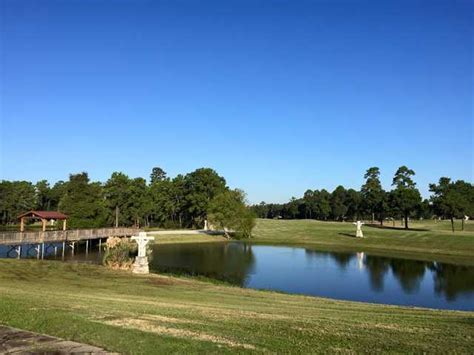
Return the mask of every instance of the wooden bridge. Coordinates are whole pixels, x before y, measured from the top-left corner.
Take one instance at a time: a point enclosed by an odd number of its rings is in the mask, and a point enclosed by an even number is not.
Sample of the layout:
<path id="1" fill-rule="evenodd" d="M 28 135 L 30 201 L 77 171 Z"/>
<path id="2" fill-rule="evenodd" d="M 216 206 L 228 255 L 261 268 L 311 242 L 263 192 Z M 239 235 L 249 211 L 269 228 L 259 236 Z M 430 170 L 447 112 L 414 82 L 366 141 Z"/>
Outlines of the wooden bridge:
<path id="1" fill-rule="evenodd" d="M 21 232 L 0 232 L 0 245 L 10 246 L 10 250 L 8 254 L 12 251 L 16 252 L 18 259 L 21 255 L 21 247 L 24 245 L 33 245 L 38 259 L 41 254 L 44 258 L 44 251 L 46 246 L 58 243 L 62 243 L 62 252 L 64 257 L 64 252 L 67 246 L 71 246 L 72 252 L 74 252 L 75 243 L 84 240 L 86 241 L 86 251 L 88 250 L 89 244 L 89 240 L 98 239 L 100 248 L 102 240 L 111 237 L 128 237 L 139 234 L 139 228 L 102 228 L 98 229 L 57 230 L 53 231 Z"/>

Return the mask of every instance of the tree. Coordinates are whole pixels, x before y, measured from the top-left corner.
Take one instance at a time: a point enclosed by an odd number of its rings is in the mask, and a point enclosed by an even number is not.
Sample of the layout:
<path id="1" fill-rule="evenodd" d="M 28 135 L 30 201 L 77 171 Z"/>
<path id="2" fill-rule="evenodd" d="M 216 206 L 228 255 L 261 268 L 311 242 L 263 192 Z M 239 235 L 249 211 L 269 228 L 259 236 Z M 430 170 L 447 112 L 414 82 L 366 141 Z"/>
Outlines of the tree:
<path id="1" fill-rule="evenodd" d="M 50 210 L 51 206 L 51 197 L 50 199 L 51 190 L 49 184 L 47 180 L 41 180 L 36 183 L 35 188 L 37 205 L 37 209 L 40 210 Z"/>
<path id="2" fill-rule="evenodd" d="M 127 218 L 128 213 L 127 209 L 131 195 L 130 186 L 131 182 L 128 176 L 119 172 L 114 172 L 104 186 L 104 195 L 106 200 L 106 204 L 109 209 L 109 215 L 113 217 L 115 227 L 118 227 L 120 224 L 125 225 L 129 222 Z"/>
<path id="3" fill-rule="evenodd" d="M 359 219 L 359 216 L 361 208 L 361 193 L 353 189 L 349 189 L 346 191 L 345 200 L 345 205 L 347 209 L 346 215 L 353 220 L 355 220 Z"/>
<path id="4" fill-rule="evenodd" d="M 290 201 L 286 206 L 286 210 L 288 217 L 294 219 L 296 218 L 299 211 L 299 201 L 294 197 L 293 196 L 290 200 Z"/>
<path id="5" fill-rule="evenodd" d="M 163 180 L 166 179 L 167 174 L 162 168 L 158 167 L 154 167 L 150 175 L 150 180 L 151 184 L 153 184 L 155 183 Z"/>
<path id="6" fill-rule="evenodd" d="M 346 213 L 348 209 L 345 204 L 346 200 L 346 191 L 343 186 L 339 185 L 332 193 L 330 199 L 331 212 L 334 220 L 338 220 L 343 221 L 345 217 Z"/>
<path id="7" fill-rule="evenodd" d="M 61 180 L 56 183 L 53 186 L 50 190 L 49 195 L 49 201 L 51 210 L 58 210 L 59 203 L 61 199 L 65 194 L 66 188 L 66 182 L 65 182 Z"/>
<path id="8" fill-rule="evenodd" d="M 401 166 L 395 173 L 392 184 L 395 188 L 391 194 L 391 202 L 393 207 L 400 212 L 404 219 L 405 223 L 405 229 L 408 229 L 408 218 L 411 212 L 417 208 L 421 202 L 421 196 L 412 178 L 415 174 L 415 172 L 405 166 Z"/>
<path id="9" fill-rule="evenodd" d="M 268 205 L 263 201 L 256 205 L 251 206 L 251 208 L 256 216 L 259 218 L 269 218 L 269 210 L 270 206 Z"/>
<path id="10" fill-rule="evenodd" d="M 36 206 L 36 193 L 34 185 L 30 182 L 24 181 L 6 181 L 4 180 L 0 182 L 0 208 L 1 220 L 3 224 L 14 223 L 17 221 L 17 216 L 22 213 L 32 209 Z"/>
<path id="11" fill-rule="evenodd" d="M 309 218 L 311 219 L 315 217 L 316 205 L 316 199 L 315 192 L 310 189 L 309 189 L 304 193 L 303 200 L 305 211 L 305 218 Z"/>
<path id="12" fill-rule="evenodd" d="M 316 206 L 316 214 L 320 220 L 327 220 L 331 212 L 330 199 L 330 194 L 327 190 L 323 189 L 319 191 L 315 190 Z"/>
<path id="13" fill-rule="evenodd" d="M 225 179 L 217 174 L 213 169 L 207 168 L 200 168 L 186 175 L 184 179 L 184 184 L 186 199 L 186 207 L 189 220 L 188 223 L 191 226 L 202 226 L 206 217 L 210 201 L 216 196 L 226 190 L 226 183 Z"/>
<path id="14" fill-rule="evenodd" d="M 175 227 L 177 226 L 182 227 L 184 214 L 185 202 L 184 177 L 179 175 L 172 180 L 165 179 L 152 184 L 150 188 L 152 201 L 153 215 L 154 220 L 164 227 Z"/>
<path id="15" fill-rule="evenodd" d="M 105 225 L 107 218 L 107 213 L 101 184 L 96 182 L 91 183 L 87 173 L 83 172 L 78 174 L 71 174 L 68 182 L 65 187 L 65 194 L 61 199 L 59 206 L 60 210 L 69 216 L 69 225 L 73 228 L 90 228 L 101 227 Z"/>
<path id="16" fill-rule="evenodd" d="M 383 222 L 386 200 L 386 194 L 382 187 L 380 180 L 380 171 L 378 167 L 370 167 L 366 172 L 364 176 L 366 180 L 365 184 L 361 188 L 362 202 L 365 209 L 371 214 L 372 218 L 372 223 L 374 223 L 376 213 L 379 217 L 380 223 L 382 226 Z"/>
<path id="17" fill-rule="evenodd" d="M 435 211 L 440 214 L 450 219 L 451 221 L 452 232 L 454 233 L 454 218 L 462 218 L 463 223 L 461 228 L 464 229 L 464 215 L 472 215 L 474 212 L 474 186 L 471 184 L 461 180 L 453 182 L 448 177 L 441 177 L 438 184 L 430 184 L 430 191 L 434 193 L 431 198 Z"/>
<path id="18" fill-rule="evenodd" d="M 227 190 L 220 193 L 213 198 L 209 204 L 208 213 L 208 217 L 211 224 L 215 225 L 222 229 L 227 237 L 229 237 L 229 230 L 234 231 L 239 236 L 250 239 L 252 230 L 255 225 L 255 218 L 253 212 L 245 205 L 245 194 L 240 190 Z"/>
<path id="19" fill-rule="evenodd" d="M 147 224 L 146 223 L 148 219 L 147 217 L 151 212 L 151 199 L 148 192 L 148 187 L 145 179 L 139 177 L 131 180 L 130 185 L 130 196 L 127 207 L 129 211 L 132 222 L 133 225 L 138 227 L 143 224 Z"/>

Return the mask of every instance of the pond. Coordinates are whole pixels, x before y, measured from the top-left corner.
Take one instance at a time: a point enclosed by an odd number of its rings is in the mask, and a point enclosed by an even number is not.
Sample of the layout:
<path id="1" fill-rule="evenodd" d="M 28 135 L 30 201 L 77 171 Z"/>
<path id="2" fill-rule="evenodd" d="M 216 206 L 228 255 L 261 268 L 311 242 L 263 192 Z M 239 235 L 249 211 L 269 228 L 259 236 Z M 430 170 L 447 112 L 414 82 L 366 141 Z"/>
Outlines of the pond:
<path id="1" fill-rule="evenodd" d="M 264 289 L 345 300 L 457 310 L 474 310 L 474 267 L 434 262 L 376 256 L 364 253 L 323 252 L 303 248 L 261 245 L 252 245 L 241 242 L 203 243 L 164 245 L 155 245 L 150 270 L 157 272 L 167 272 L 200 275 L 228 282 L 245 288 Z"/>
<path id="2" fill-rule="evenodd" d="M 150 271 L 203 276 L 223 281 L 245 288 L 264 289 L 344 300 L 445 309 L 474 311 L 474 266 L 470 266 L 378 256 L 365 253 L 324 252 L 298 247 L 255 245 L 242 242 L 230 242 L 226 243 L 195 243 L 160 245 L 153 245 L 153 258 L 150 264 Z M 74 256 L 69 249 L 65 255 L 65 262 L 100 263 L 102 256 L 98 251 L 98 246 L 95 242 L 87 255 L 85 251 L 85 244 L 78 245 Z M 54 257 L 54 249 L 51 245 L 46 251 L 46 259 L 61 259 L 61 249 Z M 22 258 L 33 257 L 34 251 L 29 245 L 22 248 Z M 6 257 L 10 248 L 0 245 L 0 257 Z M 10 252 L 10 258 L 16 254 Z"/>

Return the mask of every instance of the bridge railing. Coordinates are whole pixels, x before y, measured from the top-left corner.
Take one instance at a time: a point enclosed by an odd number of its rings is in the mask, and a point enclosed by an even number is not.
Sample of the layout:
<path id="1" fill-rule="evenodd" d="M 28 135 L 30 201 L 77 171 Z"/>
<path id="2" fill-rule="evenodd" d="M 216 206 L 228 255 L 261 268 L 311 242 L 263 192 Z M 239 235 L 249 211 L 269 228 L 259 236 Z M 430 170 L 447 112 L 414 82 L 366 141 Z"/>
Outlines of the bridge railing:
<path id="1" fill-rule="evenodd" d="M 66 230 L 28 232 L 0 232 L 0 244 L 35 244 L 51 242 L 76 241 L 90 239 L 106 238 L 116 236 L 120 237 L 127 236 L 137 235 L 140 230 L 136 228 L 100 228 L 98 229 L 88 229 Z"/>

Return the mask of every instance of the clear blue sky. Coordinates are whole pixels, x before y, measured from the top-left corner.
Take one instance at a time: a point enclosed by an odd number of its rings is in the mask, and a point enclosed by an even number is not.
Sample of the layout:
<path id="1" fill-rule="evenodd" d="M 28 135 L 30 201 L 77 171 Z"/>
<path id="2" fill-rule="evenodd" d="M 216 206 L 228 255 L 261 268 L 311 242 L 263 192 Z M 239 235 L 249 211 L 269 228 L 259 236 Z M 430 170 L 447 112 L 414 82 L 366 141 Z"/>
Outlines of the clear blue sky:
<path id="1" fill-rule="evenodd" d="M 371 166 L 380 166 L 384 186 L 389 188 L 393 174 L 400 164 L 416 170 L 416 180 L 423 194 L 428 197 L 428 184 L 443 176 L 473 181 L 473 1 L 315 1 L 140 1 L 51 1 L 1 0 L 1 54 L 1 127 L 0 179 L 67 180 L 69 173 L 87 171 L 93 180 L 105 181 L 113 171 L 122 171 L 133 177 L 148 177 L 152 167 L 161 166 L 172 176 L 205 166 L 214 168 L 227 179 L 229 186 L 245 189 L 251 202 L 281 202 L 303 194 L 307 188 L 334 189 L 338 184 L 359 189 L 365 170 Z"/>

